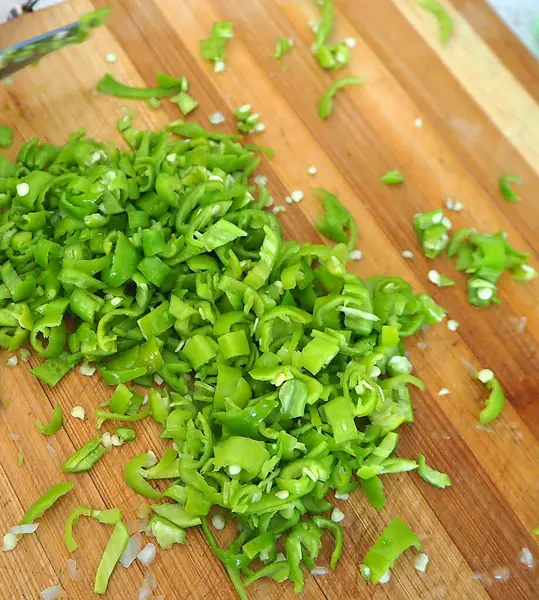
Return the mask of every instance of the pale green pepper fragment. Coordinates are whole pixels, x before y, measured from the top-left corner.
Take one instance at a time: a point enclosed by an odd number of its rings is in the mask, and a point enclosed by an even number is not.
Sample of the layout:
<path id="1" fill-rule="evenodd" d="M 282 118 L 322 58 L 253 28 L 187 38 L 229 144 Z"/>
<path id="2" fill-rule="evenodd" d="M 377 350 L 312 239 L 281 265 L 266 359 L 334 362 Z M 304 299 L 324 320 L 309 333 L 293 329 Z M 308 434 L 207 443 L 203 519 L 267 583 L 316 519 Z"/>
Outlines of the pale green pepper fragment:
<path id="1" fill-rule="evenodd" d="M 443 489 L 452 485 L 450 477 L 446 474 L 433 469 L 426 464 L 426 460 L 424 454 L 418 454 L 418 473 L 421 478 L 435 487 Z"/>
<path id="2" fill-rule="evenodd" d="M 103 524 L 107 524 L 116 525 L 121 519 L 121 514 L 120 509 L 117 508 L 105 510 L 92 510 L 91 508 L 84 506 L 79 506 L 72 511 L 66 521 L 64 527 L 64 541 L 69 552 L 73 552 L 79 547 L 73 535 L 73 527 L 77 525 L 78 521 L 81 516 L 91 517 Z"/>
<path id="3" fill-rule="evenodd" d="M 130 537 L 129 531 L 123 521 L 118 521 L 115 526 L 113 532 L 110 537 L 97 570 L 94 585 L 94 591 L 97 595 L 106 593 L 109 580 L 116 566 L 126 547 Z"/>

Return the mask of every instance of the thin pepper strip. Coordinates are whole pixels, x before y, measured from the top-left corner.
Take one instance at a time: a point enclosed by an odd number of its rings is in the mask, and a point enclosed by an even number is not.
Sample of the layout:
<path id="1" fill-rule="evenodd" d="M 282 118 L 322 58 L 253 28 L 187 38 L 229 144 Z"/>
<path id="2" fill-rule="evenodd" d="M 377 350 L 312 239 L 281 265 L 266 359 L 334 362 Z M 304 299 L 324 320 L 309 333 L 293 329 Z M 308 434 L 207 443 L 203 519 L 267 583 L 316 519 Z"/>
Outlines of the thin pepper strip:
<path id="1" fill-rule="evenodd" d="M 59 500 L 63 496 L 67 494 L 76 485 L 71 482 L 63 482 L 54 486 L 44 494 L 33 504 L 27 509 L 20 522 L 21 525 L 30 524 L 35 522 L 35 520 L 39 518 Z"/>
<path id="2" fill-rule="evenodd" d="M 109 580 L 129 541 L 130 536 L 129 531 L 123 522 L 120 521 L 115 524 L 114 530 L 110 537 L 98 567 L 96 574 L 94 585 L 94 592 L 98 594 L 102 594 L 106 593 Z"/>
<path id="3" fill-rule="evenodd" d="M 186 87 L 186 83 L 184 78 L 180 78 L 176 79 L 172 82 L 167 82 L 167 85 L 151 88 L 145 88 L 132 86 L 122 83 L 110 74 L 106 73 L 100 80 L 97 85 L 96 89 L 100 92 L 104 94 L 127 99 L 138 99 L 147 100 L 155 98 L 162 98 L 174 96 L 183 91 Z M 158 73 L 158 83 L 160 75 Z"/>
<path id="4" fill-rule="evenodd" d="M 453 20 L 449 15 L 447 11 L 441 3 L 437 0 L 417 0 L 418 5 L 430 12 L 435 16 L 438 22 L 440 40 L 442 44 L 447 43 L 453 34 Z"/>
<path id="5" fill-rule="evenodd" d="M 331 114 L 333 109 L 333 99 L 339 90 L 345 87 L 358 85 L 362 85 L 365 81 L 359 77 L 342 77 L 329 86 L 329 87 L 323 95 L 318 104 L 318 116 L 325 121 Z"/>
<path id="6" fill-rule="evenodd" d="M 446 473 L 440 472 L 430 467 L 426 463 L 426 457 L 422 454 L 418 454 L 418 473 L 423 480 L 437 488 L 444 489 L 451 486 L 451 479 Z"/>
<path id="7" fill-rule="evenodd" d="M 64 527 L 64 541 L 69 552 L 73 552 L 78 548 L 78 544 L 75 539 L 73 533 L 73 527 L 77 525 L 78 521 L 81 516 L 91 517 L 103 524 L 109 524 L 114 525 L 121 520 L 121 514 L 120 509 L 117 508 L 104 510 L 93 510 L 86 506 L 78 506 L 71 512 L 66 521 Z"/>

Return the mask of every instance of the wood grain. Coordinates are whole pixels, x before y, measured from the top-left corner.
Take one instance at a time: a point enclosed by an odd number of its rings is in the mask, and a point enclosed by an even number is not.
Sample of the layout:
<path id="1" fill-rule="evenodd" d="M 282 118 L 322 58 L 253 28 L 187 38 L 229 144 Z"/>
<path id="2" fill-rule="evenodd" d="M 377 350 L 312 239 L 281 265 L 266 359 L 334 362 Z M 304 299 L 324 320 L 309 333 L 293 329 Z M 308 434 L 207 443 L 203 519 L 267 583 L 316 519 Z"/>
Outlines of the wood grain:
<path id="1" fill-rule="evenodd" d="M 440 207 L 448 196 L 463 201 L 465 211 L 451 214 L 455 227 L 474 226 L 483 231 L 506 230 L 513 245 L 532 254 L 531 263 L 538 267 L 539 190 L 539 71 L 536 63 L 481 0 L 444 2 L 456 20 L 456 36 L 445 48 L 438 45 L 436 23 L 410 0 L 337 0 L 335 40 L 349 35 L 357 40 L 349 70 L 366 78 L 364 87 L 343 92 L 337 99 L 332 119 L 322 123 L 316 116 L 316 101 L 334 76 L 320 71 L 309 50 L 313 36 L 306 23 L 319 12 L 312 0 L 118 0 L 111 2 L 76 0 L 0 26 L 1 44 L 10 44 L 76 19 L 80 13 L 108 3 L 115 7 L 110 23 L 83 45 L 66 49 L 18 75 L 12 85 L 0 85 L 1 122 L 16 128 L 14 149 L 34 135 L 58 144 L 81 124 L 97 139 L 118 139 L 114 126 L 124 102 L 95 94 L 95 83 L 106 70 L 132 84 L 153 85 L 157 70 L 186 75 L 200 107 L 192 118 L 208 126 L 207 115 L 222 110 L 231 129 L 233 108 L 248 101 L 260 113 L 268 131 L 255 140 L 276 149 L 274 161 L 263 160 L 260 171 L 268 176 L 270 189 L 279 204 L 294 188 L 306 191 L 306 200 L 281 214 L 286 235 L 302 240 L 321 241 L 313 225 L 320 206 L 308 191 L 315 186 L 335 191 L 357 219 L 365 258 L 356 268 L 361 275 L 400 273 L 419 290 L 428 290 L 461 325 L 455 333 L 440 325 L 412 339 L 409 346 L 412 361 L 429 392 L 415 395 L 416 423 L 403 429 L 399 453 L 410 458 L 423 451 L 431 465 L 450 473 L 455 485 L 444 492 L 429 487 L 414 474 L 387 478 L 388 505 L 378 514 L 358 494 L 338 505 L 345 513 L 345 556 L 336 572 L 324 577 L 307 577 L 305 599 L 492 599 L 529 600 L 539 597 L 538 571 L 519 564 L 520 549 L 527 546 L 539 558 L 539 545 L 529 532 L 539 524 L 539 340 L 538 281 L 523 285 L 504 277 L 500 286 L 501 306 L 477 311 L 466 302 L 465 281 L 450 262 L 439 258 L 434 267 L 458 280 L 454 288 L 439 290 L 427 282 L 426 274 L 433 264 L 420 255 L 411 223 L 414 213 Z M 0 529 L 6 530 L 42 492 L 61 479 L 60 463 L 94 434 L 94 421 L 67 418 L 64 428 L 51 439 L 40 435 L 33 420 L 47 420 L 54 403 L 59 401 L 67 416 L 74 405 L 84 405 L 88 414 L 111 393 L 100 380 L 73 373 L 52 390 L 27 373 L 36 360 L 8 370 L 5 352 L 0 358 Z M 0 599 L 36 599 L 41 589 L 61 582 L 69 599 L 91 598 L 93 575 L 110 530 L 87 519 L 77 526 L 81 547 L 74 556 L 82 575 L 76 582 L 66 577 L 67 552 L 60 538 L 64 520 L 75 504 L 88 504 L 96 508 L 119 506 L 128 519 L 136 519 L 140 500 L 122 483 L 121 468 L 132 455 L 150 449 L 159 454 L 164 448 L 151 424 L 140 424 L 138 441 L 112 452 L 88 474 L 74 479 L 78 487 L 43 519 L 36 534 L 25 538 L 14 552 L 0 554 Z M 235 595 L 220 564 L 212 556 L 199 532 L 189 532 L 187 546 L 161 552 L 150 570 L 158 580 L 158 593 L 178 600 L 231 599 Z M 375 588 L 362 581 L 357 566 L 391 516 L 402 516 L 423 539 L 431 562 L 425 575 L 414 571 L 412 551 L 399 559 L 389 583 Z M 506 389 L 509 405 L 490 431 L 477 429 L 477 418 L 486 390 L 471 378 L 469 364 L 493 369 Z M 198 44 L 218 19 L 233 19 L 236 35 L 230 46 L 227 72 L 218 76 L 199 57 Z M 137 563 L 128 570 L 120 568 L 113 574 L 107 598 L 135 599 L 146 570 Z M 497 177 L 506 172 L 522 175 L 521 204 L 509 205 L 497 193 Z M 143 126 L 157 128 L 179 115 L 175 106 L 166 102 L 158 112 L 133 102 Z M 262 582 L 253 586 L 250 598 L 295 598 L 291 586 Z M 272 56 L 277 35 L 294 38 L 296 47 L 286 59 L 287 71 Z M 406 174 L 406 184 L 396 189 L 381 186 L 379 176 L 394 167 Z M 506 567 L 511 571 L 508 582 L 495 579 L 496 569 Z M 516 325 L 521 316 L 527 318 L 527 328 L 518 334 Z M 417 258 L 406 262 L 400 252 L 411 249 Z M 112 66 L 104 58 L 111 51 L 119 57 Z M 448 386 L 452 395 L 438 397 L 437 390 Z M 319 168 L 316 177 L 306 174 L 310 164 Z M 22 468 L 17 463 L 18 451 L 26 457 Z M 319 562 L 327 563 L 327 548 Z"/>

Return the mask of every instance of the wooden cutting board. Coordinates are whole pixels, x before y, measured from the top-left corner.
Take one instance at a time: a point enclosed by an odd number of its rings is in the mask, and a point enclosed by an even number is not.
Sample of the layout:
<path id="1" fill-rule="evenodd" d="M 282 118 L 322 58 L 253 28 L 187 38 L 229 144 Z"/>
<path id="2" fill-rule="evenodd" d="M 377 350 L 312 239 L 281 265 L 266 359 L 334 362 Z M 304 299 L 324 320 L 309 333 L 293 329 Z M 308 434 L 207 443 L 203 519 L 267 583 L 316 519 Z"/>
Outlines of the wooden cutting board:
<path id="1" fill-rule="evenodd" d="M 313 36 L 306 22 L 319 16 L 313 0 L 118 0 L 108 28 L 101 29 L 85 44 L 62 51 L 18 75 L 12 85 L 0 85 L 0 122 L 16 129 L 12 156 L 23 141 L 35 136 L 58 144 L 82 124 L 98 140 L 117 139 L 114 124 L 126 102 L 96 94 L 94 85 L 106 70 L 132 84 L 153 85 L 157 70 L 187 76 L 200 107 L 191 118 L 208 127 L 208 114 L 223 111 L 228 131 L 233 128 L 233 108 L 249 102 L 261 116 L 268 130 L 252 140 L 275 148 L 276 158 L 260 166 L 279 205 L 293 189 L 304 190 L 307 198 L 281 215 L 286 234 L 303 241 L 320 239 L 313 225 L 320 206 L 309 190 L 315 186 L 334 191 L 356 217 L 364 259 L 353 266 L 359 274 L 400 274 L 420 290 L 427 290 L 461 326 L 453 333 L 443 323 L 409 340 L 409 351 L 418 375 L 426 381 L 428 392 L 415 394 L 416 422 L 402 429 L 399 456 L 412 457 L 423 451 L 431 465 L 450 474 L 455 484 L 441 492 L 425 484 L 415 473 L 386 477 L 388 504 L 379 514 L 358 493 L 338 506 L 345 512 L 344 557 L 336 571 L 326 576 L 307 576 L 304 598 L 346 600 L 539 599 L 538 570 L 519 564 L 521 549 L 527 546 L 539 560 L 538 538 L 530 533 L 539 523 L 539 281 L 521 284 L 504 275 L 500 286 L 501 306 L 479 310 L 466 303 L 465 280 L 445 258 L 432 263 L 421 256 L 412 227 L 413 214 L 442 206 L 448 197 L 462 201 L 465 210 L 450 214 L 455 227 L 473 226 L 482 231 L 506 230 L 514 246 L 532 253 L 531 263 L 539 268 L 539 70 L 536 62 L 481 0 L 443 0 L 455 22 L 455 36 L 445 47 L 440 46 L 435 20 L 412 0 L 337 0 L 335 39 L 356 38 L 349 73 L 365 77 L 365 86 L 340 93 L 329 121 L 318 120 L 315 103 L 335 76 L 321 71 L 309 51 Z M 42 493 L 63 478 L 59 465 L 95 433 L 92 410 L 111 393 L 99 378 L 73 373 L 52 390 L 28 374 L 36 359 L 9 370 L 5 353 L 0 355 L 0 530 L 5 532 Z M 36 534 L 23 539 L 14 552 L 0 554 L 0 599 L 37 599 L 42 588 L 61 583 L 70 600 L 92 598 L 93 575 L 111 529 L 85 519 L 77 527 L 80 549 L 73 555 L 82 574 L 76 582 L 66 576 L 67 552 L 61 539 L 64 519 L 77 503 L 98 508 L 120 506 L 127 519 L 136 519 L 140 501 L 122 481 L 121 468 L 130 457 L 149 448 L 159 454 L 165 446 L 156 442 L 156 429 L 149 423 L 138 426 L 139 440 L 110 453 L 89 474 L 70 478 L 78 483 L 74 491 L 43 518 Z M 153 573 L 166 600 L 233 599 L 235 594 L 220 563 L 212 556 L 200 532 L 189 531 L 187 546 L 161 552 L 148 570 L 137 564 L 113 573 L 107 598 L 134 599 L 146 571 Z M 358 567 L 368 548 L 393 516 L 400 516 L 422 537 L 430 563 L 425 575 L 414 570 L 414 550 L 399 559 L 389 583 L 375 587 L 362 581 Z M 0 44 L 7 45 L 67 23 L 105 2 L 75 0 L 0 27 Z M 235 29 L 226 74 L 216 74 L 199 57 L 198 40 L 207 37 L 213 21 L 232 18 Z M 491 368 L 501 380 L 509 401 L 503 414 L 487 431 L 476 426 L 486 389 L 471 378 L 470 366 Z M 134 102 L 143 125 L 156 128 L 180 116 L 176 107 L 167 101 L 159 111 Z M 509 205 L 497 192 L 497 178 L 505 172 L 522 176 L 521 203 Z M 50 439 L 38 433 L 34 419 L 48 420 L 54 402 L 60 402 L 67 417 L 63 430 Z M 249 589 L 252 599 L 295 598 L 291 586 L 262 582 Z M 427 272 L 434 267 L 457 280 L 455 288 L 438 289 L 427 281 Z M 273 58 L 276 36 L 293 37 L 295 49 L 282 63 Z M 389 169 L 398 169 L 406 175 L 405 185 L 388 189 L 378 179 Z M 90 417 L 84 422 L 69 417 L 73 405 L 83 405 Z M 119 60 L 111 66 L 104 57 L 114 52 Z M 400 253 L 410 249 L 416 258 L 406 261 Z M 311 164 L 319 170 L 315 177 L 306 172 Z M 437 391 L 448 387 L 452 394 L 439 397 Z M 327 566 L 328 548 L 318 562 Z M 24 454 L 24 466 L 17 465 L 18 452 Z"/>

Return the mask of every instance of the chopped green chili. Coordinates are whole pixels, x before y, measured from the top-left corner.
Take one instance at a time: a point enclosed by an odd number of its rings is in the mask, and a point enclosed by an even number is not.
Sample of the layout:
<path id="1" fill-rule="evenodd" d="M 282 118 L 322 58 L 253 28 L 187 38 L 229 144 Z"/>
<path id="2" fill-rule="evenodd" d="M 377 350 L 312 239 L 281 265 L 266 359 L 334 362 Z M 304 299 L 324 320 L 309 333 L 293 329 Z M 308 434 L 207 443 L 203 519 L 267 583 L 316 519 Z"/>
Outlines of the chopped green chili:
<path id="1" fill-rule="evenodd" d="M 336 70 L 348 64 L 350 59 L 349 48 L 345 42 L 334 44 L 327 43 L 334 26 L 334 4 L 333 0 L 322 0 L 321 5 L 321 19 L 316 29 L 315 38 L 314 42 L 312 46 L 312 51 L 321 67 L 325 69 L 329 69 Z"/>
<path id="2" fill-rule="evenodd" d="M 480 414 L 480 421 L 482 425 L 486 425 L 498 417 L 501 413 L 505 405 L 505 395 L 500 384 L 492 372 L 486 368 L 476 373 L 476 378 L 480 380 L 490 390 L 490 394 L 486 401 L 485 406 Z"/>
<path id="3" fill-rule="evenodd" d="M 399 426 L 413 421 L 411 386 L 424 389 L 405 354 L 403 339 L 443 319 L 446 313 L 425 294 L 417 294 L 399 277 L 379 276 L 364 280 L 346 270 L 357 240 L 357 227 L 350 213 L 334 195 L 319 189 L 326 213 L 319 223 L 321 231 L 338 242 L 332 247 L 284 239 L 276 215 L 263 209 L 270 195 L 262 181 L 249 185 L 260 159 L 256 147 L 243 147 L 235 137 L 179 120 L 156 132 L 138 130 L 127 113 L 117 125 L 129 148 L 123 151 L 87 138 L 81 130 L 59 148 L 33 140 L 21 148 L 16 163 L 1 162 L 0 198 L 5 209 L 0 215 L 0 346 L 14 351 L 28 340 L 47 360 L 32 372 L 53 386 L 80 361 L 93 363 L 106 384 L 115 386 L 110 398 L 96 412 L 100 426 L 106 419 L 129 423 L 151 416 L 169 445 L 159 460 L 150 452 L 133 457 L 124 468 L 125 481 L 135 492 L 154 501 L 167 498 L 169 503 L 156 505 L 148 526 L 163 548 L 186 541 L 186 529 L 201 525 L 213 551 L 223 563 L 241 597 L 246 598 L 245 586 L 262 577 L 292 581 L 298 591 L 304 586 L 304 568 L 314 568 L 326 529 L 336 539 L 330 565 L 334 569 L 343 548 L 340 525 L 319 515 L 331 509 L 331 490 L 346 495 L 361 486 L 370 503 L 380 509 L 385 501 L 380 475 L 416 469 L 417 462 L 395 457 Z M 63 463 L 63 472 L 88 472 L 110 448 L 136 436 L 129 427 L 93 438 Z M 117 527 L 98 572 L 96 591 L 104 590 L 126 537 L 118 513 L 98 513 Z M 211 520 L 217 530 L 231 519 L 242 529 L 226 549 L 218 548 L 206 518 L 216 506 L 220 517 Z M 504 265 L 517 273 L 526 256 L 504 247 Z M 67 544 L 74 548 L 72 525 L 84 510 L 67 525 Z M 158 83 L 165 88 L 182 84 L 163 75 Z M 149 388 L 143 397 L 134 385 Z M 287 551 L 282 561 L 277 548 Z"/>
<path id="4" fill-rule="evenodd" d="M 336 242 L 346 244 L 350 251 L 355 247 L 358 235 L 357 226 L 355 220 L 350 213 L 338 199 L 335 195 L 328 192 L 322 189 L 315 189 L 314 192 L 321 197 L 324 211 L 316 223 L 316 228 L 323 234 Z M 348 237 L 345 231 L 348 230 Z"/>
<path id="5" fill-rule="evenodd" d="M 360 568 L 362 576 L 367 580 L 375 584 L 378 583 L 381 578 L 394 564 L 397 558 L 407 549 L 412 546 L 418 550 L 422 550 L 422 544 L 419 539 L 402 520 L 396 518 L 392 520 L 366 555 Z"/>
<path id="6" fill-rule="evenodd" d="M 435 487 L 444 489 L 445 488 L 451 486 L 451 478 L 446 474 L 433 469 L 426 464 L 426 460 L 424 454 L 418 454 L 418 472 L 421 478 Z"/>
<path id="7" fill-rule="evenodd" d="M 322 0 L 321 7 L 321 20 L 317 27 L 315 40 L 313 46 L 313 52 L 317 52 L 320 47 L 324 46 L 334 26 L 334 4 L 333 0 Z"/>
<path id="8" fill-rule="evenodd" d="M 510 271 L 514 279 L 521 280 L 531 280 L 537 276 L 536 270 L 528 264 L 529 254 L 517 250 L 508 243 L 506 233 L 502 231 L 493 234 L 477 233 L 474 229 L 466 228 L 456 232 L 448 246 L 448 256 L 456 258 L 456 270 L 464 271 L 472 277 L 468 281 L 468 299 L 471 304 L 481 308 L 500 301 L 497 294 L 497 282 L 506 270 Z"/>
<path id="9" fill-rule="evenodd" d="M 92 439 L 65 461 L 61 468 L 64 473 L 79 473 L 89 471 L 107 451 L 101 444 L 101 436 L 98 435 Z"/>
<path id="10" fill-rule="evenodd" d="M 106 73 L 100 80 L 97 85 L 97 90 L 104 94 L 126 99 L 137 99 L 146 100 L 155 99 L 173 96 L 186 91 L 188 87 L 185 77 L 175 78 L 158 72 L 157 79 L 158 87 L 150 88 L 134 87 L 118 81 L 113 75 Z"/>
<path id="11" fill-rule="evenodd" d="M 263 123 L 260 119 L 258 113 L 251 112 L 251 106 L 247 104 L 235 108 L 234 115 L 236 118 L 236 126 L 238 130 L 244 133 L 250 133 L 261 132 L 265 130 L 265 127 Z"/>
<path id="12" fill-rule="evenodd" d="M 63 424 L 63 414 L 61 406 L 57 403 L 54 407 L 51 422 L 45 425 L 44 425 L 38 420 L 36 421 L 36 425 L 40 432 L 48 436 L 54 435 L 56 433 L 60 430 Z"/>
<path id="13" fill-rule="evenodd" d="M 198 102 L 191 96 L 186 92 L 183 91 L 171 98 L 171 101 L 177 105 L 184 116 L 188 115 L 195 110 L 198 106 Z"/>
<path id="14" fill-rule="evenodd" d="M 276 47 L 274 57 L 279 60 L 283 58 L 287 54 L 290 52 L 293 46 L 293 39 L 289 38 L 278 37 L 276 41 Z"/>
<path id="15" fill-rule="evenodd" d="M 35 522 L 35 520 L 39 518 L 63 496 L 69 492 L 75 485 L 73 482 L 63 482 L 54 486 L 39 498 L 35 503 L 31 505 L 23 516 L 20 522 L 21 525 L 30 524 Z"/>
<path id="16" fill-rule="evenodd" d="M 231 21 L 221 21 L 213 24 L 211 32 L 210 38 L 200 41 L 200 50 L 203 59 L 214 63 L 214 72 L 221 72 L 225 69 L 226 55 L 226 48 L 229 39 L 232 39 L 234 35 L 233 29 L 233 25 Z"/>
<path id="17" fill-rule="evenodd" d="M 0 147 L 4 148 L 8 148 L 12 143 L 13 133 L 13 129 L 6 126 L 0 125 Z"/>
<path id="18" fill-rule="evenodd" d="M 381 178 L 381 182 L 387 185 L 397 185 L 403 183 L 405 179 L 403 175 L 399 171 L 393 170 L 388 172 Z"/>
<path id="19" fill-rule="evenodd" d="M 435 16 L 438 22 L 440 40 L 443 45 L 448 42 L 452 35 L 453 31 L 453 21 L 444 7 L 438 0 L 417 0 L 418 5 L 430 12 Z"/>
<path id="20" fill-rule="evenodd" d="M 432 259 L 437 258 L 447 246 L 449 242 L 449 232 L 452 226 L 450 219 L 446 217 L 441 209 L 437 209 L 428 213 L 414 215 L 414 228 L 421 245 L 424 253 L 427 258 Z"/>
<path id="21" fill-rule="evenodd" d="M 339 89 L 350 86 L 363 84 L 363 79 L 359 77 L 352 77 L 343 77 L 335 81 L 326 91 L 323 95 L 318 104 L 318 116 L 322 119 L 327 119 L 332 112 L 333 104 L 333 99 Z"/>
<path id="22" fill-rule="evenodd" d="M 520 196 L 512 189 L 511 184 L 521 184 L 522 180 L 520 176 L 516 175 L 504 174 L 499 179 L 499 189 L 502 196 L 505 200 L 512 202 L 516 202 L 520 200 Z"/>
<path id="23" fill-rule="evenodd" d="M 73 535 L 73 528 L 77 525 L 78 521 L 81 516 L 91 517 L 103 524 L 109 524 L 114 525 L 121 521 L 121 514 L 120 509 L 117 508 L 105 510 L 92 510 L 91 508 L 84 506 L 77 506 L 70 514 L 65 523 L 64 530 L 64 541 L 69 552 L 73 552 L 79 547 Z"/>
<path id="24" fill-rule="evenodd" d="M 127 427 L 120 427 L 115 430 L 115 434 L 118 435 L 121 440 L 126 441 L 132 441 L 136 439 L 136 432 L 134 429 Z"/>
<path id="25" fill-rule="evenodd" d="M 109 579 L 126 547 L 130 537 L 129 531 L 123 522 L 120 521 L 115 524 L 114 530 L 110 537 L 97 570 L 94 585 L 94 592 L 98 594 L 104 594 L 108 586 Z"/>
<path id="26" fill-rule="evenodd" d="M 157 499 L 162 498 L 162 493 L 152 487 L 146 480 L 146 476 L 144 469 L 148 467 L 150 462 L 150 458 L 147 453 L 144 453 L 136 456 L 127 463 L 124 468 L 124 478 L 127 484 L 137 493 L 148 498 Z"/>

